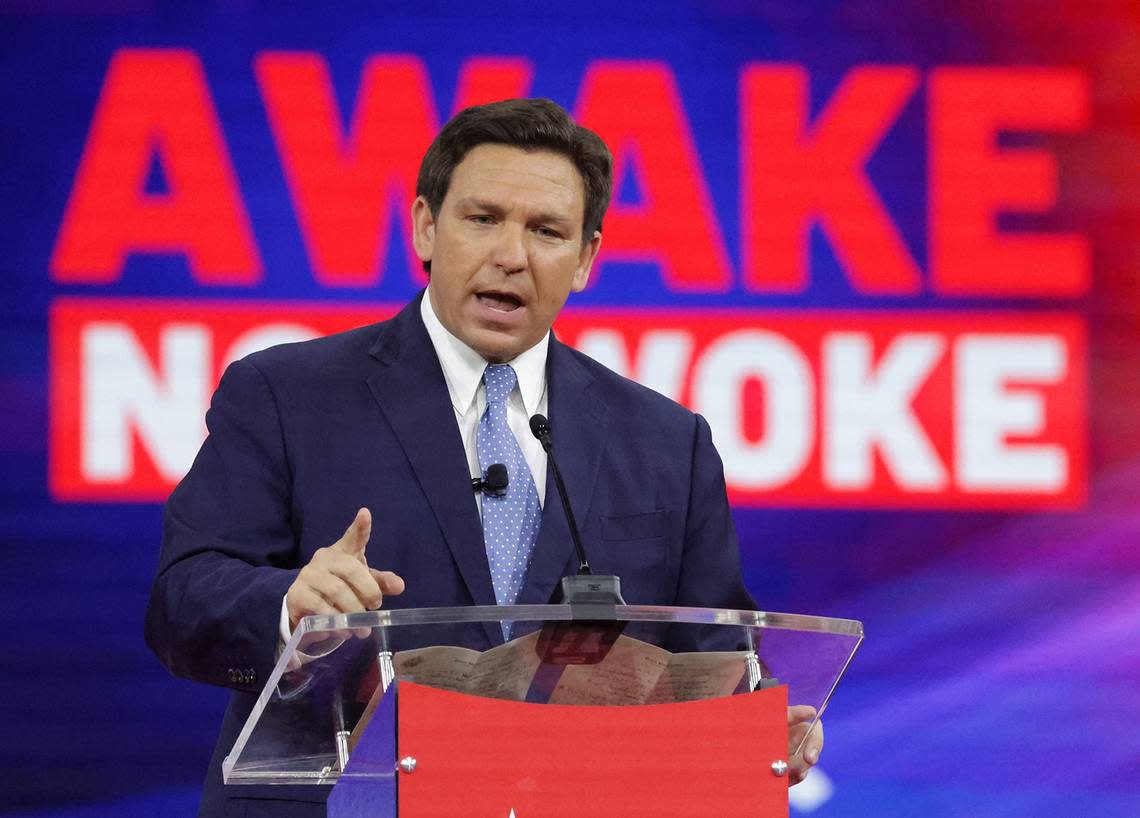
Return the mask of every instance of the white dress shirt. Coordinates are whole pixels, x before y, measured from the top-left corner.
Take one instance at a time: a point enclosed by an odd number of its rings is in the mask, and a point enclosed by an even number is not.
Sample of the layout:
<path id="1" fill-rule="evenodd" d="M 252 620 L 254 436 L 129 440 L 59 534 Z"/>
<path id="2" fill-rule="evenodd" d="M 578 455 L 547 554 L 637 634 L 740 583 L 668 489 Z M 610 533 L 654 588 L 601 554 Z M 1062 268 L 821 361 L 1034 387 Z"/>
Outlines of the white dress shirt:
<path id="1" fill-rule="evenodd" d="M 431 304 L 430 285 L 421 302 L 421 317 L 440 363 L 467 458 L 469 473 L 472 477 L 482 476 L 476 446 L 479 421 L 486 408 L 486 390 L 481 377 L 488 363 L 482 356 L 446 329 L 437 317 Z M 541 506 L 545 502 L 547 455 L 530 430 L 529 419 L 535 413 L 547 414 L 548 399 L 547 394 L 546 363 L 550 335 L 548 331 L 539 342 L 509 362 L 517 376 L 517 384 L 507 398 L 507 422 L 518 441 L 535 483 Z M 280 624 L 281 648 L 292 636 L 286 601 L 283 597 Z M 472 492 L 481 514 L 481 493 Z M 509 480 L 516 480 L 515 475 L 509 475 Z M 346 508 L 346 514 L 355 510 Z"/>
<path id="2" fill-rule="evenodd" d="M 471 477 L 481 476 L 476 445 L 478 424 L 486 408 L 486 390 L 481 378 L 488 363 L 481 355 L 447 330 L 439 320 L 431 305 L 430 286 L 421 303 L 421 315 L 441 365 L 466 453 Z M 507 397 L 507 422 L 518 441 L 537 488 L 540 505 L 545 501 L 547 456 L 540 443 L 530 431 L 529 418 L 536 413 L 547 414 L 546 363 L 550 335 L 548 331 L 539 342 L 509 362 L 517 376 L 517 385 Z"/>

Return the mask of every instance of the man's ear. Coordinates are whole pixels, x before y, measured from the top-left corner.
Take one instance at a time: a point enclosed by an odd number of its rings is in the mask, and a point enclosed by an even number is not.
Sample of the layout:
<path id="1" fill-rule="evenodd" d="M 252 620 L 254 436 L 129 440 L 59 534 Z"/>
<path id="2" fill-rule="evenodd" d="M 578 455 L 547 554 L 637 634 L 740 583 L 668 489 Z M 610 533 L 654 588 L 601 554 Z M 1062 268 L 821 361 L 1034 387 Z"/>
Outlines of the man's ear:
<path id="1" fill-rule="evenodd" d="M 427 200 L 422 196 L 418 196 L 413 203 L 411 210 L 411 216 L 413 235 L 413 244 L 416 254 L 422 262 L 431 262 L 434 246 L 435 221 Z"/>
<path id="2" fill-rule="evenodd" d="M 578 265 L 573 277 L 571 287 L 571 292 L 581 292 L 587 285 L 594 261 L 600 248 L 602 235 L 599 231 L 595 231 L 593 237 L 587 242 L 582 245 L 579 254 Z"/>

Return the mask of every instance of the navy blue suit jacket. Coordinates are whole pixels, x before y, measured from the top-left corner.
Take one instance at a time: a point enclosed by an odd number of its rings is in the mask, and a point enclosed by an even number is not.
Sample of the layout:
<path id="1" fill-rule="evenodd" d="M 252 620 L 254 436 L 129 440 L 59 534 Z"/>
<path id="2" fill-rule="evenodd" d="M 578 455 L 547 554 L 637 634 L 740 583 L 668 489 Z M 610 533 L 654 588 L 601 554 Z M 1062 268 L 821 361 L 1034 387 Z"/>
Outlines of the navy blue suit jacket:
<path id="1" fill-rule="evenodd" d="M 417 299 L 389 321 L 312 341 L 273 347 L 229 366 L 206 414 L 209 434 L 191 469 L 166 504 L 162 553 L 147 615 L 146 640 L 167 667 L 180 676 L 235 689 L 210 766 L 201 815 L 323 815 L 324 787 L 222 787 L 220 767 L 274 665 L 282 597 L 314 551 L 339 539 L 359 506 L 371 508 L 374 523 L 366 558 L 373 567 L 395 571 L 407 581 L 405 594 L 384 600 L 388 608 L 495 603 L 467 460 L 440 365 L 422 322 Z M 737 542 L 727 503 L 722 467 L 705 420 L 660 395 L 618 375 L 552 338 L 547 363 L 549 410 L 556 455 L 594 572 L 618 574 L 627 603 L 753 608 L 741 578 Z M 577 566 L 562 509 L 549 476 L 541 529 L 518 603 L 548 603 L 560 579 Z M 491 627 L 482 647 L 501 641 L 497 627 Z"/>

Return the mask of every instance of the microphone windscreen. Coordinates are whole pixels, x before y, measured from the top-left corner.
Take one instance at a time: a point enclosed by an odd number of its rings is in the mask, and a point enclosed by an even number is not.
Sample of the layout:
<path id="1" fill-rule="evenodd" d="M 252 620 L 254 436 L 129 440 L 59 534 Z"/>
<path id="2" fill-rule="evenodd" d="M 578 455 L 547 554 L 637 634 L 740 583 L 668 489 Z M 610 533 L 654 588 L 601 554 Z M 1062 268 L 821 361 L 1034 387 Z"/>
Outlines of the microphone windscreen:
<path id="1" fill-rule="evenodd" d="M 508 487 L 509 481 L 508 471 L 505 465 L 500 463 L 496 463 L 489 466 L 486 473 L 485 486 L 487 490 L 494 494 L 502 493 Z"/>
<path id="2" fill-rule="evenodd" d="M 548 420 L 543 414 L 535 414 L 529 418 L 529 424 L 533 435 L 540 441 L 549 436 L 551 432 Z"/>

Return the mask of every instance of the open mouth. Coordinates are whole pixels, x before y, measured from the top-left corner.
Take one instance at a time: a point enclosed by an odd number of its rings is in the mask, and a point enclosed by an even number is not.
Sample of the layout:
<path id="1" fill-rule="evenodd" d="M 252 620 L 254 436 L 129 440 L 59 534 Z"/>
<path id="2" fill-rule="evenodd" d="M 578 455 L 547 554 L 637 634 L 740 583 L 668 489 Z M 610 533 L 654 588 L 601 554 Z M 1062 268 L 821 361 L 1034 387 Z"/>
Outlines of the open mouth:
<path id="1" fill-rule="evenodd" d="M 491 291 L 477 293 L 476 296 L 481 304 L 492 310 L 497 312 L 508 313 L 512 312 L 523 306 L 522 300 L 513 294 L 503 292 Z"/>

